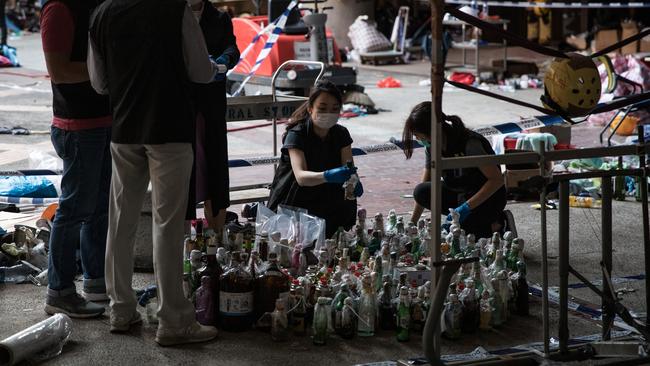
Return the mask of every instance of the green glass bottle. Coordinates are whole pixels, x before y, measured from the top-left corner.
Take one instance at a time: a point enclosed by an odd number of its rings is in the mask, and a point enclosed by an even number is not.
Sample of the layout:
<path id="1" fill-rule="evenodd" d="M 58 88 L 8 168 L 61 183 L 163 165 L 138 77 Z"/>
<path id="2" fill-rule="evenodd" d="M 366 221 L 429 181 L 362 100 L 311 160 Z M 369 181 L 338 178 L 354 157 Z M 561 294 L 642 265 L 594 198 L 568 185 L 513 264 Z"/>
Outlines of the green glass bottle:
<path id="1" fill-rule="evenodd" d="M 398 341 L 403 342 L 410 340 L 410 333 L 411 321 L 409 301 L 408 288 L 404 286 L 400 288 L 399 295 L 399 303 L 396 316 L 397 322 L 397 328 L 396 337 Z"/>

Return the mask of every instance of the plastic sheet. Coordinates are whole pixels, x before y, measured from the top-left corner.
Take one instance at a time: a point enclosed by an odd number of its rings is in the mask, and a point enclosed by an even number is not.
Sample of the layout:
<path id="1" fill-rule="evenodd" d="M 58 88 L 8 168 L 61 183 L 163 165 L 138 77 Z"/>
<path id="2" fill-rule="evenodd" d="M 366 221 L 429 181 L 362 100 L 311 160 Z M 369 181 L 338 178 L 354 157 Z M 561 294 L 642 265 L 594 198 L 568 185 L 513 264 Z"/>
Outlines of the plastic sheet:
<path id="1" fill-rule="evenodd" d="M 0 342 L 0 366 L 9 366 L 14 365 L 24 360 L 31 362 L 39 362 L 51 358 L 60 354 L 72 331 L 72 321 L 67 315 L 61 314 L 57 314 L 5 339 Z"/>
<path id="2" fill-rule="evenodd" d="M 19 197 L 44 198 L 53 198 L 58 197 L 56 189 L 51 181 L 43 177 L 29 176 L 11 176 L 0 179 L 0 196 Z"/>

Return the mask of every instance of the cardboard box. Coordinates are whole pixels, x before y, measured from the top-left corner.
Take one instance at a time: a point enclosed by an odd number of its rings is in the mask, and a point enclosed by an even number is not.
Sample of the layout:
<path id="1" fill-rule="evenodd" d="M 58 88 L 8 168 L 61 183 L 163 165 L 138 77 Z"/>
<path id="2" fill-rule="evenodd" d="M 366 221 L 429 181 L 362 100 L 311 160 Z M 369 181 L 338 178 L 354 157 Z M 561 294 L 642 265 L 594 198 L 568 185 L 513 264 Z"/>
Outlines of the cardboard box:
<path id="1" fill-rule="evenodd" d="M 559 125 L 547 126 L 536 128 L 526 130 L 525 132 L 536 133 L 549 133 L 554 135 L 557 139 L 559 144 L 564 144 L 569 145 L 571 142 L 571 124 L 561 124 Z"/>
<path id="2" fill-rule="evenodd" d="M 506 189 L 519 188 L 518 183 L 526 180 L 532 177 L 539 175 L 539 169 L 529 169 L 515 170 L 509 169 L 511 170 L 506 170 L 505 175 L 505 181 Z"/>
<path id="3" fill-rule="evenodd" d="M 624 21 L 620 23 L 622 28 L 621 37 L 622 40 L 628 38 L 637 34 L 639 30 L 637 23 L 633 21 Z M 639 48 L 639 42 L 637 41 L 624 46 L 620 50 L 623 55 L 633 54 L 637 53 Z"/>
<path id="4" fill-rule="evenodd" d="M 596 35 L 593 46 L 593 51 L 597 52 L 619 41 L 620 39 L 619 34 L 619 30 L 613 29 L 608 30 L 600 30 Z M 618 50 L 613 52 L 619 52 Z"/>

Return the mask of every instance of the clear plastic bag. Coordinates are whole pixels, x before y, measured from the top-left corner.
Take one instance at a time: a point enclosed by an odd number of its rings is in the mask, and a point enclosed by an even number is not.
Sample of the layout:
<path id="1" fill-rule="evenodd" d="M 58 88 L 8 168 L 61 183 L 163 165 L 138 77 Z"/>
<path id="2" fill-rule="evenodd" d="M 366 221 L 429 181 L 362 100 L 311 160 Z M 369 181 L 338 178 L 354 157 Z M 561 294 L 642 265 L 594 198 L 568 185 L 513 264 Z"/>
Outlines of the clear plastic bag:
<path id="1" fill-rule="evenodd" d="M 314 253 L 318 253 L 321 249 L 325 249 L 325 220 L 316 216 L 309 215 L 305 213 L 300 213 L 300 224 L 302 236 L 302 241 L 303 247 L 305 247 L 316 241 Z"/>
<path id="2" fill-rule="evenodd" d="M 57 314 L 5 339 L 0 342 L 0 360 L 3 360 L 3 365 L 13 365 L 25 360 L 32 362 L 39 362 L 51 358 L 60 354 L 72 331 L 72 321 L 66 314 Z"/>

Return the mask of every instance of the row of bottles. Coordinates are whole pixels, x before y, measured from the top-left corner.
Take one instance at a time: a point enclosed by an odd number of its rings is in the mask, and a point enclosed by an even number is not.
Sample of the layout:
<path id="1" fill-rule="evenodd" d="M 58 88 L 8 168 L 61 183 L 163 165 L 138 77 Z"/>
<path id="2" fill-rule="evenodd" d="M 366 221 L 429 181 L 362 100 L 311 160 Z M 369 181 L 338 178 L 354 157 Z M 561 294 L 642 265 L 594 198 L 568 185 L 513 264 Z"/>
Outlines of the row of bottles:
<path id="1" fill-rule="evenodd" d="M 428 253 L 431 243 L 430 223 L 421 219 L 417 225 L 407 224 L 391 210 L 385 223 L 382 214 L 376 214 L 371 226 L 366 224 L 366 210 L 359 209 L 357 226 L 350 233 L 340 229 L 316 251 L 314 243 L 296 243 L 282 237 L 279 232 L 261 233 L 248 253 L 246 245 L 239 246 L 236 233 L 234 242 L 229 239 L 231 235 L 203 232 L 198 224 L 195 239 L 187 239 L 184 267 L 184 280 L 187 297 L 194 300 L 198 322 L 208 325 L 215 325 L 227 331 L 243 331 L 253 328 L 269 331 L 273 340 L 282 341 L 294 336 L 303 337 L 310 333 L 315 344 L 324 344 L 332 333 L 344 338 L 370 337 L 380 330 L 394 332 L 397 341 L 408 341 L 413 333 L 422 332 L 431 304 L 431 284 L 410 276 L 415 272 L 427 273 Z M 446 258 L 480 256 L 480 263 L 463 267 L 450 287 L 448 304 L 445 309 L 446 328 L 454 337 L 457 326 L 470 331 L 478 327 L 497 326 L 507 319 L 507 311 L 527 312 L 527 292 L 523 255 L 524 241 L 507 232 L 502 239 L 497 233 L 490 241 L 465 234 L 455 221 L 442 234 L 445 240 L 441 248 Z M 488 312 L 491 319 L 482 325 Z"/>

